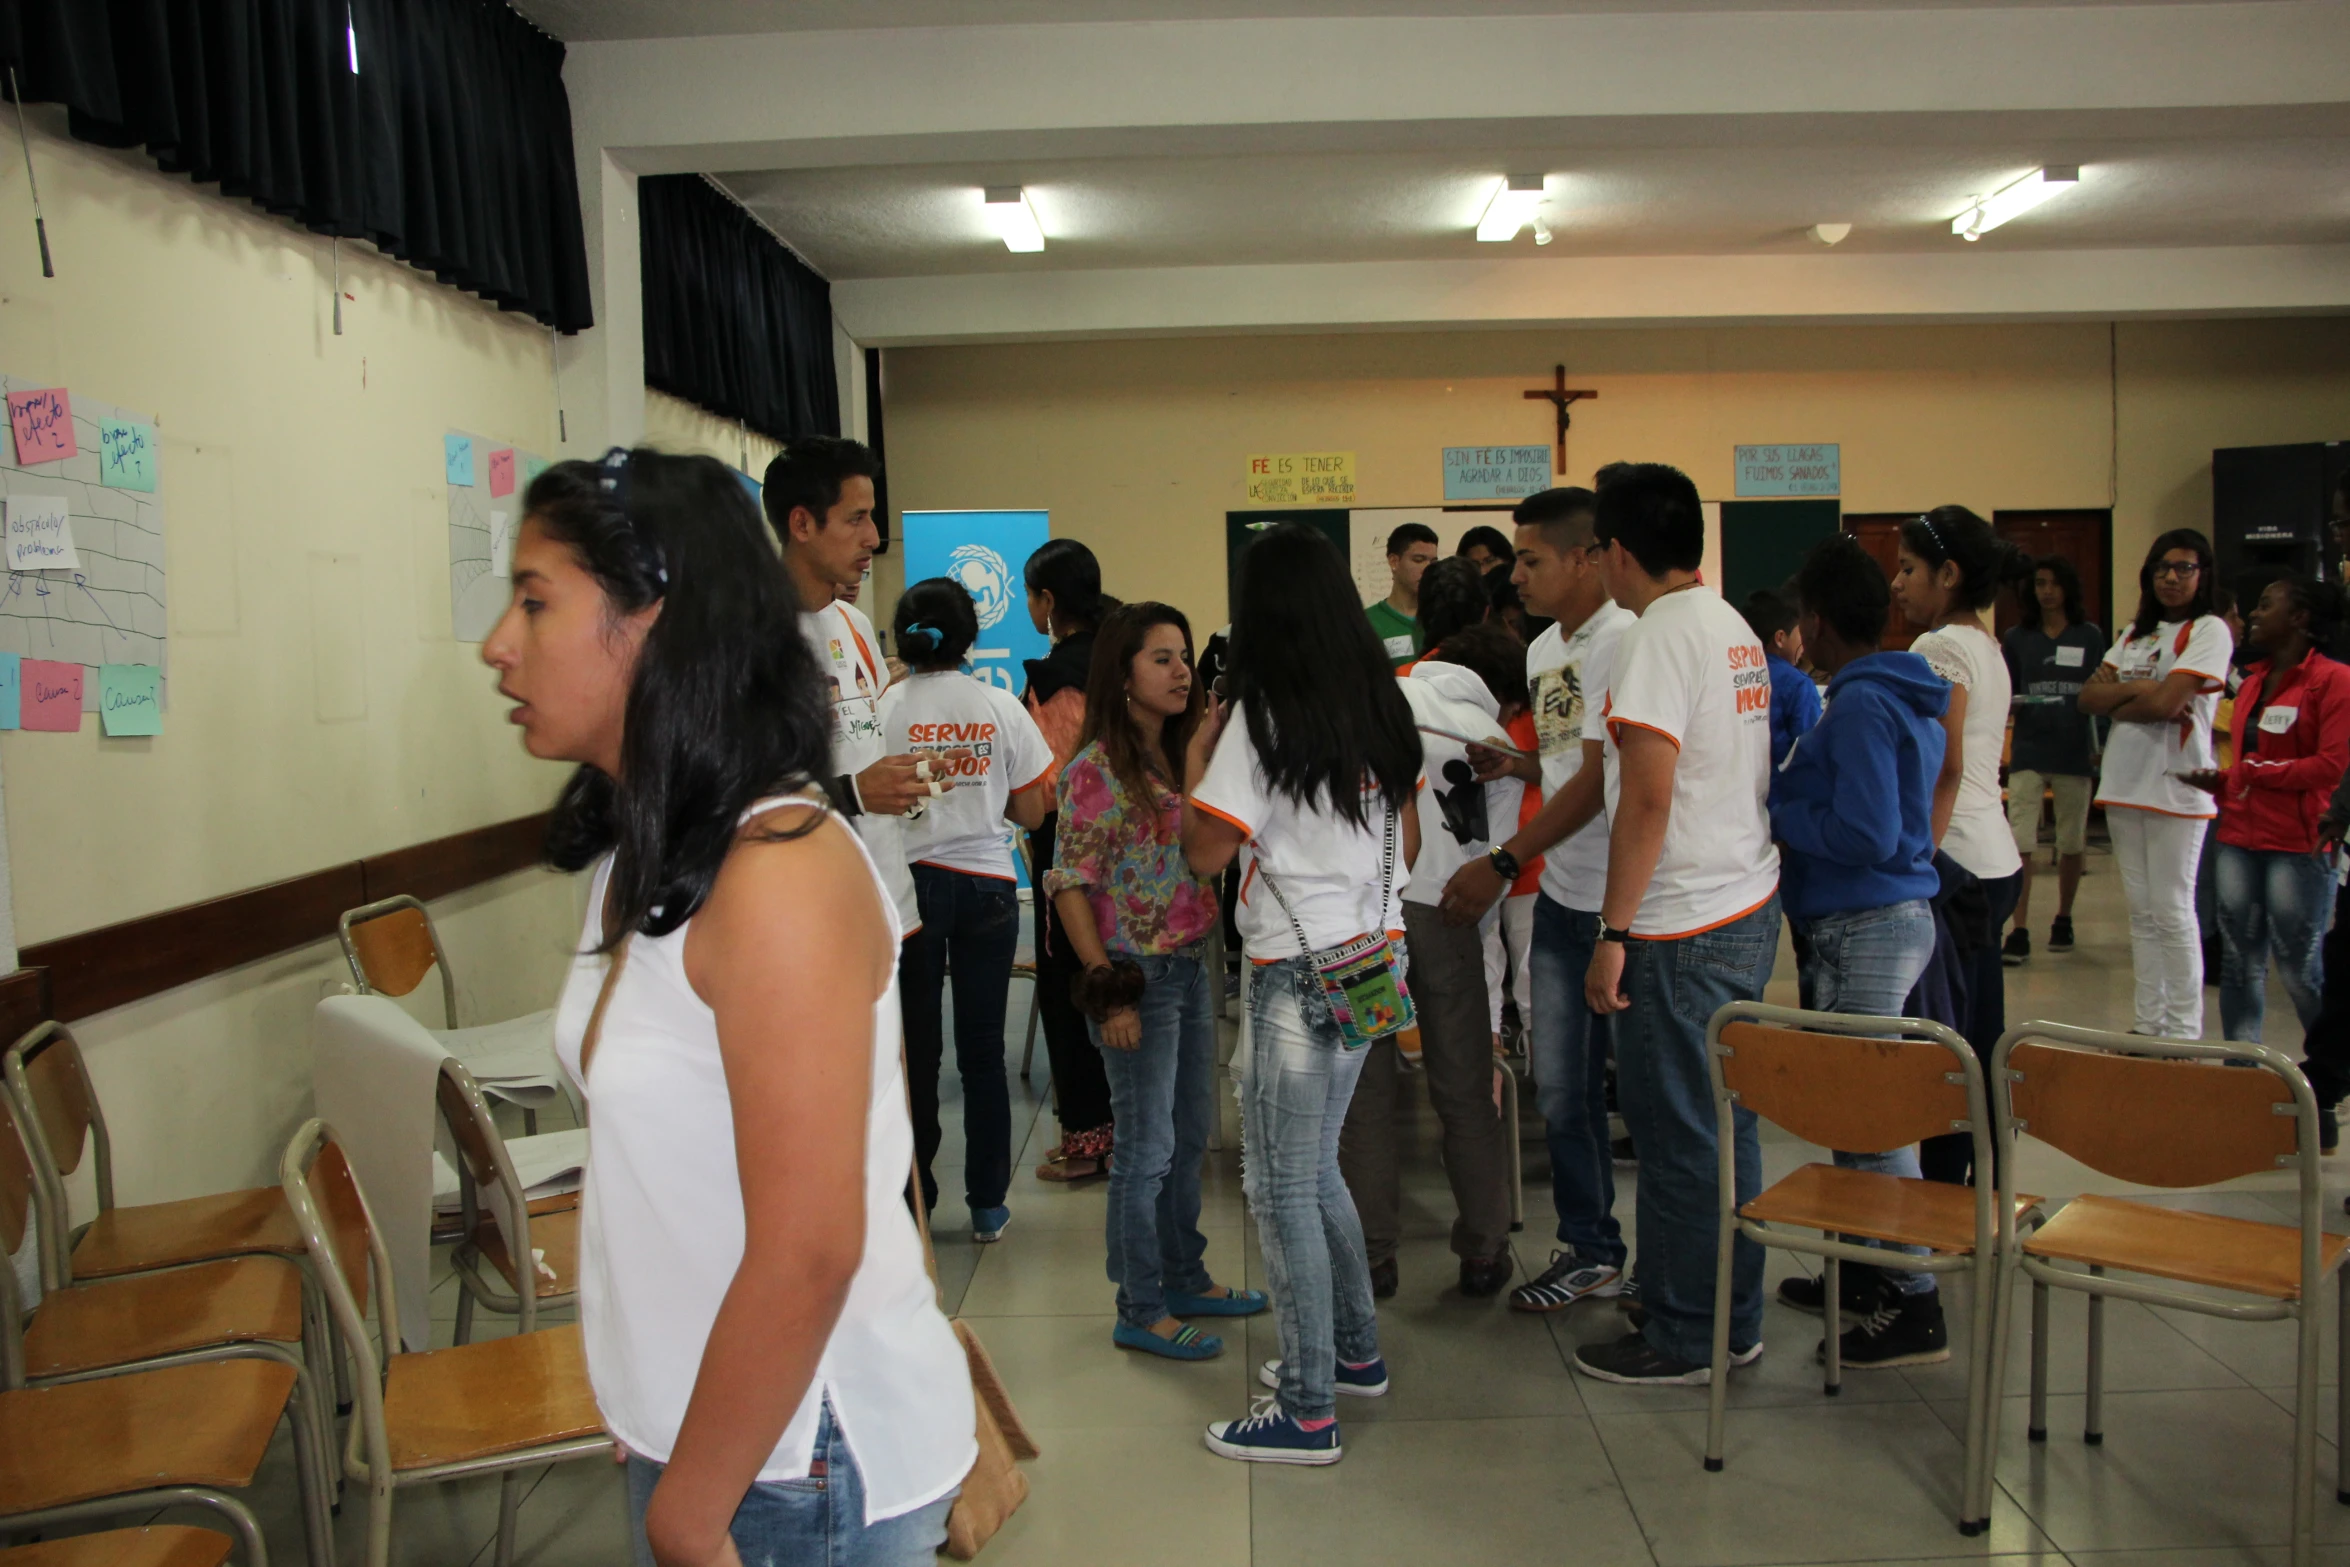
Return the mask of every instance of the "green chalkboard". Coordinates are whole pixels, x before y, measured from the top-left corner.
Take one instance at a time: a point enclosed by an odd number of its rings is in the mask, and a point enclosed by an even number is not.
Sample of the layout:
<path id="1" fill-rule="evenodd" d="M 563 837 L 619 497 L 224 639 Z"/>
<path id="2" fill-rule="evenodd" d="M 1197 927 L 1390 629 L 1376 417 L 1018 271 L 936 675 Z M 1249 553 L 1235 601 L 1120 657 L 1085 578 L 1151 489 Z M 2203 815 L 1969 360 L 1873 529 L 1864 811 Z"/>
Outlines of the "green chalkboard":
<path id="1" fill-rule="evenodd" d="M 1722 593 L 1732 607 L 1742 607 L 1749 594 L 1761 588 L 1777 589 L 1794 574 L 1806 555 L 1821 540 L 1837 532 L 1841 523 L 1840 503 L 1834 499 L 1727 501 L 1721 503 Z"/>

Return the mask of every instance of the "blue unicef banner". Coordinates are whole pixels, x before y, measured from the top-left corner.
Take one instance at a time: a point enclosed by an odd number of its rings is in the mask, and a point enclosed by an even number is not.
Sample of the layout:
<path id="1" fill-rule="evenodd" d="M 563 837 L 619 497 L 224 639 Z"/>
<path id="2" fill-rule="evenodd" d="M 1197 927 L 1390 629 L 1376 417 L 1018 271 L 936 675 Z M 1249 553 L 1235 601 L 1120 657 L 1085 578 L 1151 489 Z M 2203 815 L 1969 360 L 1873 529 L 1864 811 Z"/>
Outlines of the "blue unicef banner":
<path id="1" fill-rule="evenodd" d="M 952 577 L 969 592 L 977 609 L 980 635 L 965 663 L 967 672 L 1017 695 L 1025 689 L 1024 660 L 1044 658 L 1049 650 L 1049 639 L 1033 629 L 1027 612 L 1022 573 L 1027 557 L 1049 539 L 1048 512 L 1038 511 L 910 511 L 902 514 L 905 584 L 939 576 Z"/>

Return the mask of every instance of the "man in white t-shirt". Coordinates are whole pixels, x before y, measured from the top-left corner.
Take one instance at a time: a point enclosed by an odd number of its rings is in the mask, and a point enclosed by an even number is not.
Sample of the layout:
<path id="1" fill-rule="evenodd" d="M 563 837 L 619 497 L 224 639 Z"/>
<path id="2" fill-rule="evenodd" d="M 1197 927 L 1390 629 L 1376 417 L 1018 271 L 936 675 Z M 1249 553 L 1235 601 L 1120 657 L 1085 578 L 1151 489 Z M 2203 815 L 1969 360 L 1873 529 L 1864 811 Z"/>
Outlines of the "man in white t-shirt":
<path id="1" fill-rule="evenodd" d="M 1544 807 L 1488 856 L 1461 867 L 1446 889 L 1445 910 L 1452 919 L 1475 919 L 1515 882 L 1524 863 L 1543 857 L 1532 944 L 1533 1005 L 1529 1052 L 1550 1155 L 1558 1247 L 1547 1270 L 1511 1292 L 1512 1308 L 1529 1312 L 1560 1312 L 1580 1299 L 1619 1295 L 1627 1251 L 1616 1219 L 1605 1078 L 1610 1045 L 1607 1018 L 1590 1010 L 1583 995 L 1606 877 L 1607 831 L 1602 810 L 1602 742 L 1584 737 L 1586 707 L 1605 689 L 1618 641 L 1637 617 L 1610 600 L 1593 531 L 1595 498 L 1588 489 L 1561 486 L 1528 498 L 1516 510 L 1516 584 L 1529 611 L 1555 621 L 1527 650 L 1527 670 L 1540 754 L 1530 759 L 1486 751 L 1478 757 L 1484 776 L 1515 776 L 1543 790 Z"/>
<path id="2" fill-rule="evenodd" d="M 880 543 L 874 512 L 878 459 L 862 443 L 837 437 L 807 436 L 791 440 L 766 469 L 761 498 L 782 547 L 783 562 L 804 606 L 818 606 L 801 614 L 801 633 L 815 655 L 831 709 L 832 748 L 828 776 L 821 781 L 835 808 L 850 819 L 874 857 L 907 934 L 919 928 L 920 918 L 900 834 L 901 817 L 935 797 L 930 759 L 911 754 L 887 755 L 878 703 L 890 680 L 870 621 L 853 604 L 835 599 L 836 590 L 860 584 Z"/>
<path id="3" fill-rule="evenodd" d="M 1619 1103 L 1641 1160 L 1637 1236 L 1643 1327 L 1617 1341 L 1580 1347 L 1575 1364 L 1587 1376 L 1630 1385 L 1697 1385 L 1709 1382 L 1719 1220 L 1717 1123 L 1706 1058 L 1707 1022 L 1723 1004 L 1759 999 L 1773 967 L 1779 927 L 1778 862 L 1768 816 L 1770 673 L 1764 648 L 1740 614 L 1698 578 L 1704 524 L 1696 487 L 1679 471 L 1660 464 L 1616 464 L 1599 472 L 1595 528 L 1612 597 L 1640 618 L 1621 635 L 1605 691 L 1587 704 L 1586 735 L 1601 740 L 1610 847 L 1597 939 L 1584 990 L 1590 1007 L 1613 1016 Z M 1762 1353 L 1762 1249 L 1741 1237 L 1734 1255 L 1730 1364 L 1748 1365 Z M 1734 1117 L 1736 1199 L 1746 1202 L 1761 1190 L 1757 1120 L 1741 1108 Z"/>

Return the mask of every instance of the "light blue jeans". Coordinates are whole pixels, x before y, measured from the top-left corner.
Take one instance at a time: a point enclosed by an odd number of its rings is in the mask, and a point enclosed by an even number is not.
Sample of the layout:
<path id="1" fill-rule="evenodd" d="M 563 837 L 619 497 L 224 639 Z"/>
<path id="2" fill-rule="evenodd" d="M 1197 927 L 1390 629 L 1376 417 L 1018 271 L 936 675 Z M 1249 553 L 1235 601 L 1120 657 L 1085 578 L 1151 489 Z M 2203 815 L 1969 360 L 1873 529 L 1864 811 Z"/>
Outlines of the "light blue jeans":
<path id="1" fill-rule="evenodd" d="M 1117 1129 L 1117 1151 L 1109 1179 L 1106 1229 L 1108 1277 L 1118 1285 L 1118 1318 L 1131 1326 L 1150 1328 L 1166 1317 L 1166 1291 L 1200 1295 L 1212 1285 L 1203 1261 L 1207 1243 L 1199 1228 L 1202 1167 L 1212 1113 L 1215 1034 L 1207 971 L 1195 953 L 1132 957 L 1144 972 L 1140 1046 L 1132 1051 L 1101 1048 Z M 1095 1046 L 1101 1046 L 1100 1025 L 1087 1022 Z"/>
<path id="2" fill-rule="evenodd" d="M 1252 966 L 1249 1048 L 1243 1067 L 1244 1191 L 1257 1220 L 1281 1355 L 1280 1407 L 1290 1417 L 1309 1421 L 1333 1416 L 1336 1361 L 1365 1364 L 1380 1355 L 1362 1225 L 1338 1165 L 1338 1138 L 1368 1050 L 1343 1048 L 1317 976 L 1299 959 Z"/>
<path id="3" fill-rule="evenodd" d="M 812 1475 L 803 1479 L 752 1484 L 731 1522 L 730 1533 L 744 1567 L 934 1567 L 957 1490 L 912 1512 L 871 1524 L 865 1522 L 865 1491 L 861 1473 L 827 1403 L 816 1434 Z M 645 1531 L 646 1510 L 665 1465 L 631 1454 L 627 1463 L 631 1544 L 636 1567 L 655 1567 Z"/>
<path id="4" fill-rule="evenodd" d="M 2334 886 L 2329 856 L 2252 850 L 2220 842 L 2215 861 L 2222 954 L 2219 995 L 2224 1037 L 2231 1041 L 2260 1042 L 2265 1012 L 2267 966 L 2272 947 L 2286 992 L 2305 1031 L 2318 1015 L 2323 985 L 2320 948 L 2332 906 Z"/>
<path id="5" fill-rule="evenodd" d="M 1810 951 L 1802 973 L 1816 1011 L 1898 1017 L 1932 955 L 1936 937 L 1931 905 L 1922 899 L 1869 909 L 1839 912 L 1801 921 Z M 1915 1145 L 1883 1153 L 1833 1152 L 1837 1166 L 1915 1179 L 1922 1175 Z M 1890 1269 L 1885 1273 L 1904 1294 L 1923 1295 L 1937 1289 L 1933 1275 Z M 1865 1244 L 1924 1256 L 1930 1249 L 1847 1237 Z"/>

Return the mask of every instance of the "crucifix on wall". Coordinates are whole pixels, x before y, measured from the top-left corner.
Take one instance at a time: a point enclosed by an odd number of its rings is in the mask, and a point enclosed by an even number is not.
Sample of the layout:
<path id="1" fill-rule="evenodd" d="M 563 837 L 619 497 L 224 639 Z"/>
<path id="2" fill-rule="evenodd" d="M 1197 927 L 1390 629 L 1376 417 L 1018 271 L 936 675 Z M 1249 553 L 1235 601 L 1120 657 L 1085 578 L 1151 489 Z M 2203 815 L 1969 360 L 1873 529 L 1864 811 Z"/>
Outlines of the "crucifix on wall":
<path id="1" fill-rule="evenodd" d="M 1566 385 L 1564 365 L 1554 367 L 1554 383 L 1552 387 L 1526 390 L 1522 396 L 1527 400 L 1540 400 L 1553 402 L 1556 412 L 1556 452 L 1554 472 L 1563 475 L 1566 470 L 1566 436 L 1571 424 L 1569 407 L 1576 400 L 1595 400 L 1599 394 L 1593 389 L 1569 389 Z"/>

